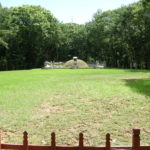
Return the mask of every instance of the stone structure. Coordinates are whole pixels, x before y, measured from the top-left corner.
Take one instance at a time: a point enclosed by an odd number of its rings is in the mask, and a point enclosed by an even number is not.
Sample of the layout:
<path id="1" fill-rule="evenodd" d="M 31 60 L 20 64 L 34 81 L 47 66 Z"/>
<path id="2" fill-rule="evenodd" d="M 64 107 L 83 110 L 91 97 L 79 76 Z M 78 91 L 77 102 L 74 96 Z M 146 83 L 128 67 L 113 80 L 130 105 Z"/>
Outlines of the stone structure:
<path id="1" fill-rule="evenodd" d="M 45 61 L 44 63 L 44 67 L 41 69 L 50 69 L 63 68 L 63 64 L 65 63 L 61 62 L 52 62 L 54 61 L 48 62 L 50 61 Z"/>

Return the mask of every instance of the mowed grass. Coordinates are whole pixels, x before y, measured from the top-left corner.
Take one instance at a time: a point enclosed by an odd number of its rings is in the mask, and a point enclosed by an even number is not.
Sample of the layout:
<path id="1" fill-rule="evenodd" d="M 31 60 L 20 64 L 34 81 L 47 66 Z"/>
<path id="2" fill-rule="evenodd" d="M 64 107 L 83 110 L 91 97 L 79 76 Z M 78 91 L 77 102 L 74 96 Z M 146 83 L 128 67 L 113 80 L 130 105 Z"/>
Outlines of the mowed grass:
<path id="1" fill-rule="evenodd" d="M 79 132 L 83 132 L 85 136 L 85 145 L 101 145 L 105 143 L 105 133 L 111 133 L 112 143 L 114 145 L 131 145 L 132 135 L 132 128 L 141 128 L 141 144 L 150 145 L 150 71 L 132 70 L 110 69 L 77 69 L 47 70 L 35 69 L 33 70 L 0 72 L 0 129 L 2 133 L 2 138 L 3 142 L 16 143 L 22 143 L 22 132 L 26 129 L 29 133 L 29 141 L 33 144 L 50 144 L 50 132 L 56 132 L 57 136 L 57 143 L 60 145 L 78 145 L 78 136 Z"/>

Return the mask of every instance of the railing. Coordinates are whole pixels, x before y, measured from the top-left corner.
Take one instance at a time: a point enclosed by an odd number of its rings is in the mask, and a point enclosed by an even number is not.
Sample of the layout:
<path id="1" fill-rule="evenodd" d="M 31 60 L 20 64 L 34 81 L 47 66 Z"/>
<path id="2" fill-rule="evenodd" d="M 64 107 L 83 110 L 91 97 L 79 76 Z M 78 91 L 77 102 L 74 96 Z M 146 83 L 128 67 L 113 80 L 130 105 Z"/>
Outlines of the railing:
<path id="1" fill-rule="evenodd" d="M 51 135 L 51 145 L 32 145 L 28 144 L 28 133 L 25 131 L 23 134 L 23 144 L 7 144 L 1 143 L 1 138 L 0 141 L 0 149 L 10 149 L 27 150 L 119 150 L 117 149 L 124 150 L 150 150 L 150 146 L 141 146 L 140 143 L 140 129 L 133 129 L 132 142 L 132 146 L 111 146 L 111 144 L 110 133 L 106 134 L 106 142 L 105 146 L 84 146 L 84 138 L 83 133 L 80 133 L 79 136 L 79 145 L 77 146 L 56 146 L 56 137 L 54 131 Z"/>

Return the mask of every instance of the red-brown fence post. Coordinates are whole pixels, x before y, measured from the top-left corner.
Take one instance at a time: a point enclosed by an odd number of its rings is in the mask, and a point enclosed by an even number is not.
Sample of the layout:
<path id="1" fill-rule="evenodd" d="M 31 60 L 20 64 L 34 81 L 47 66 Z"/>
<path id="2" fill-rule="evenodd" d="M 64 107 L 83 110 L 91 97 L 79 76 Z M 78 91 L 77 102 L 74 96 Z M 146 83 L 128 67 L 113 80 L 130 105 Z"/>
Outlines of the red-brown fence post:
<path id="1" fill-rule="evenodd" d="M 23 150 L 28 150 L 28 134 L 25 130 L 23 133 Z"/>
<path id="2" fill-rule="evenodd" d="M 0 150 L 1 150 L 1 131 L 0 133 Z"/>
<path id="3" fill-rule="evenodd" d="M 132 149 L 135 150 L 139 150 L 140 148 L 140 129 L 133 129 L 132 142 Z"/>
<path id="4" fill-rule="evenodd" d="M 56 137 L 54 132 L 52 133 L 51 134 L 51 149 L 54 150 L 56 145 Z"/>
<path id="5" fill-rule="evenodd" d="M 80 133 L 79 136 L 79 150 L 83 150 L 83 146 L 84 146 L 83 142 L 84 138 L 83 137 L 83 133 Z"/>
<path id="6" fill-rule="evenodd" d="M 111 148 L 110 138 L 110 134 L 108 132 L 106 135 L 106 150 L 110 150 Z"/>

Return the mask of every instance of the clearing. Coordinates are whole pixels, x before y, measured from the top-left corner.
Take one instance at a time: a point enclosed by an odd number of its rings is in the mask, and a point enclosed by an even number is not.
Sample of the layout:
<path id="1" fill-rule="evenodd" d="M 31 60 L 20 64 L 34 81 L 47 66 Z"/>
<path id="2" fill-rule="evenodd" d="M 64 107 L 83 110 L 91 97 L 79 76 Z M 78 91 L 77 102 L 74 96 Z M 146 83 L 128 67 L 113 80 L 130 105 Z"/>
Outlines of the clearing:
<path id="1" fill-rule="evenodd" d="M 64 69 L 44 70 L 38 69 L 32 69 L 34 70 L 14 71 L 10 71 L 0 72 L 0 129 L 2 132 L 2 139 L 4 142 L 15 143 L 22 143 L 22 132 L 26 129 L 29 133 L 29 141 L 33 144 L 50 144 L 50 132 L 56 132 L 57 143 L 61 145 L 65 144 L 70 145 L 77 144 L 79 132 L 83 132 L 85 136 L 85 145 L 97 145 L 104 144 L 105 134 L 109 132 L 112 134 L 112 145 L 131 145 L 131 136 L 132 128 L 141 128 L 141 144 L 150 145 L 150 71 L 117 69 L 76 69 L 74 70 Z"/>

